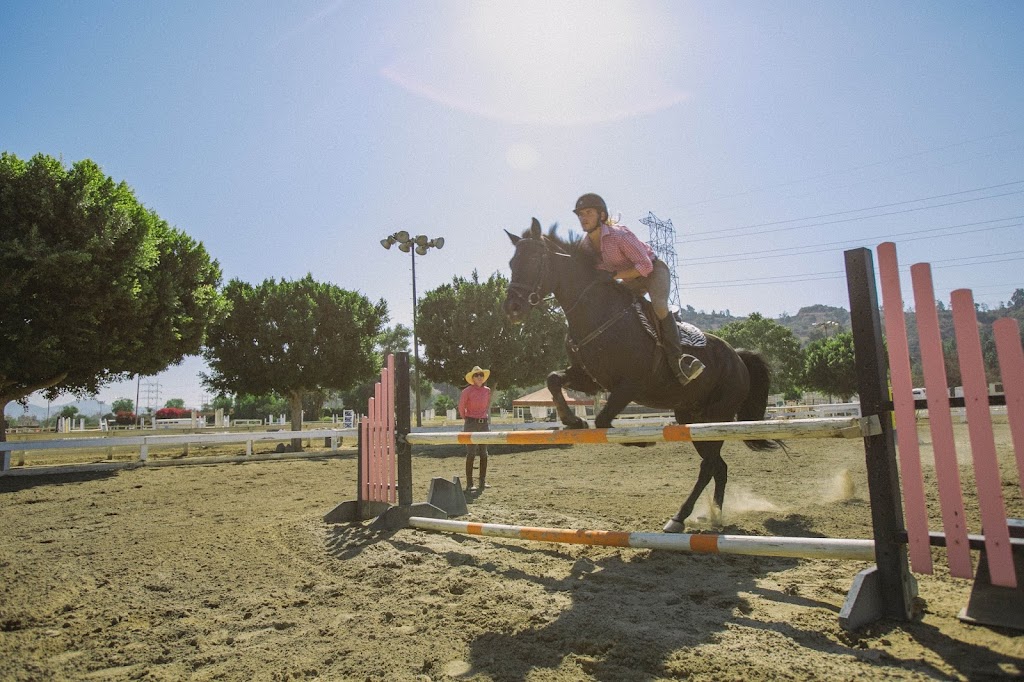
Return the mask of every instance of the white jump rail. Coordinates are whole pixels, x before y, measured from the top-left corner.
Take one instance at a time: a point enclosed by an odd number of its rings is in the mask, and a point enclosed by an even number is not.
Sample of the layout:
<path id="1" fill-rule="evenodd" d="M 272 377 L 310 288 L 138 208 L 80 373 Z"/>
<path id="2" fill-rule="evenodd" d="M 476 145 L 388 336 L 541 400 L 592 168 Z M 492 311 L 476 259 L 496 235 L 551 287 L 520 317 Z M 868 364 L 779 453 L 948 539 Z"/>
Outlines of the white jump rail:
<path id="1" fill-rule="evenodd" d="M 138 463 L 147 464 L 149 447 L 190 444 L 231 443 L 246 443 L 246 458 L 253 458 L 253 442 L 288 441 L 295 439 L 331 438 L 331 450 L 337 450 L 342 438 L 355 438 L 356 429 L 319 429 L 305 431 L 287 431 L 232 433 L 181 434 L 152 436 L 80 438 L 39 441 L 10 441 L 0 442 L 0 451 L 3 455 L 3 463 L 0 475 L 22 474 L 61 473 L 70 470 L 70 466 L 44 466 L 12 469 L 10 465 L 11 452 L 25 451 L 73 449 L 104 449 L 116 447 L 139 447 Z M 221 461 L 235 461 L 239 458 L 216 457 L 212 458 L 201 458 L 203 462 Z M 75 469 L 90 468 L 103 468 L 103 462 L 94 464 L 72 465 Z M 115 467 L 124 467 L 124 463 L 106 463 Z"/>
<path id="2" fill-rule="evenodd" d="M 861 438 L 882 432 L 876 415 L 868 418 L 826 418 L 787 420 L 783 425 L 776 421 L 753 421 L 727 422 L 681 425 L 622 427 L 610 429 L 530 430 L 479 432 L 414 432 L 406 435 L 406 441 L 413 445 L 464 444 L 491 444 L 542 445 L 565 444 L 681 442 L 732 440 L 757 440 L 815 438 Z"/>
<path id="3" fill-rule="evenodd" d="M 874 561 L 874 541 L 865 539 L 843 539 L 703 534 L 677 534 L 544 528 L 488 523 L 480 523 L 420 517 L 409 517 L 409 525 L 414 528 L 433 531 L 557 543 L 580 544 L 716 554 L 728 554 L 816 559 Z"/>

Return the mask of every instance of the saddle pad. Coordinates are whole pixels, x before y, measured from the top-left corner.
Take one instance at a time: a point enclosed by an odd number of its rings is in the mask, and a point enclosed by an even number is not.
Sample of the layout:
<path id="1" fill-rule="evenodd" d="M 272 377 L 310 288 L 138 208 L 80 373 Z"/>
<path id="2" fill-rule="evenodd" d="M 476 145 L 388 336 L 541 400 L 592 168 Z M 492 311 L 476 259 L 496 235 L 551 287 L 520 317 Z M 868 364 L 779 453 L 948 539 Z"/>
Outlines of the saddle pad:
<path id="1" fill-rule="evenodd" d="M 694 325 L 687 322 L 677 321 L 677 325 L 680 329 L 681 344 L 684 346 L 699 347 L 704 347 L 707 343 L 707 339 L 703 331 Z"/>
<path id="2" fill-rule="evenodd" d="M 707 339 L 703 331 L 689 323 L 676 320 L 680 331 L 680 337 L 681 345 L 692 347 L 706 347 Z M 650 309 L 650 303 L 643 299 L 639 299 L 634 302 L 634 308 L 641 323 L 647 333 L 656 341 L 660 342 L 659 335 L 652 323 L 653 309 L 645 310 L 644 302 Z"/>

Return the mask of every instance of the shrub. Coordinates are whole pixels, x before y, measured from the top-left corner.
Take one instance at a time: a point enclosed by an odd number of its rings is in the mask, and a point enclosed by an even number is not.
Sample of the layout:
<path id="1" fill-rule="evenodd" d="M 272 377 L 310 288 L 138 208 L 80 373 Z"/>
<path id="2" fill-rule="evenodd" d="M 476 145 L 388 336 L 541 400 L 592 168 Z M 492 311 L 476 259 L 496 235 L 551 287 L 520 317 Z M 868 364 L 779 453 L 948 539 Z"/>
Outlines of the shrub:
<path id="1" fill-rule="evenodd" d="M 189 418 L 191 415 L 191 410 L 183 408 L 169 407 L 165 407 L 156 411 L 154 416 L 158 419 L 176 419 Z"/>
<path id="2" fill-rule="evenodd" d="M 124 411 L 118 411 L 115 416 L 115 422 L 119 425 L 131 425 L 135 424 L 137 420 L 134 412 Z"/>
<path id="3" fill-rule="evenodd" d="M 442 414 L 448 410 L 456 407 L 455 401 L 450 397 L 444 394 L 440 394 L 435 398 L 434 405 L 435 412 Z"/>

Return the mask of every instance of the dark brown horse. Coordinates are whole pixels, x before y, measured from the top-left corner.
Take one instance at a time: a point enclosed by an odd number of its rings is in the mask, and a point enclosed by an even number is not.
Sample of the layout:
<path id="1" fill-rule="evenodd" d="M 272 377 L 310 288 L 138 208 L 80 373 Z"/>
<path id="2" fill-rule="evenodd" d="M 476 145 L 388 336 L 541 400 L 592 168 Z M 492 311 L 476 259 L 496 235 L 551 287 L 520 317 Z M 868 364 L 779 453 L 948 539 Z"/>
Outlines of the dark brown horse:
<path id="1" fill-rule="evenodd" d="M 511 262 L 511 281 L 503 309 L 513 323 L 520 320 L 552 293 L 567 318 L 570 367 L 550 374 L 546 381 L 562 423 L 569 428 L 587 428 L 588 424 L 570 411 L 562 395 L 563 386 L 592 394 L 600 390 L 608 391 L 608 400 L 595 418 L 595 427 L 604 428 L 632 401 L 654 408 L 672 410 L 679 424 L 764 419 L 770 380 L 769 368 L 761 356 L 751 351 L 735 350 L 721 339 L 707 333 L 705 346 L 684 349 L 702 360 L 707 369 L 691 383 L 682 387 L 672 374 L 657 343 L 636 313 L 633 294 L 597 268 L 591 255 L 542 234 L 537 219 L 522 238 L 508 233 L 516 250 Z M 665 525 L 665 532 L 682 532 L 699 496 L 710 481 L 715 479 L 714 504 L 721 510 L 727 481 L 727 466 L 721 456 L 722 441 L 693 443 L 702 460 L 697 482 L 677 514 Z M 757 451 L 776 449 L 778 442 L 750 439 L 745 445 Z"/>

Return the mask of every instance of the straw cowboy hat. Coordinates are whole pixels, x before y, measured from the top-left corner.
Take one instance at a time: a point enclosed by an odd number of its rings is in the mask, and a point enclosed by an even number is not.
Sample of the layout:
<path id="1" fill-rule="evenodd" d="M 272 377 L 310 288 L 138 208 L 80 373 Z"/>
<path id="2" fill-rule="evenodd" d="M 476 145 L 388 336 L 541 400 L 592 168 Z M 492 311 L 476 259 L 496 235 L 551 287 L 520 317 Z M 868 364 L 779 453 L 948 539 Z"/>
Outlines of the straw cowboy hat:
<path id="1" fill-rule="evenodd" d="M 483 369 L 478 366 L 474 366 L 465 376 L 466 382 L 473 385 L 473 375 L 479 373 L 483 373 L 484 377 L 484 383 L 488 380 L 490 373 L 490 369 Z"/>

